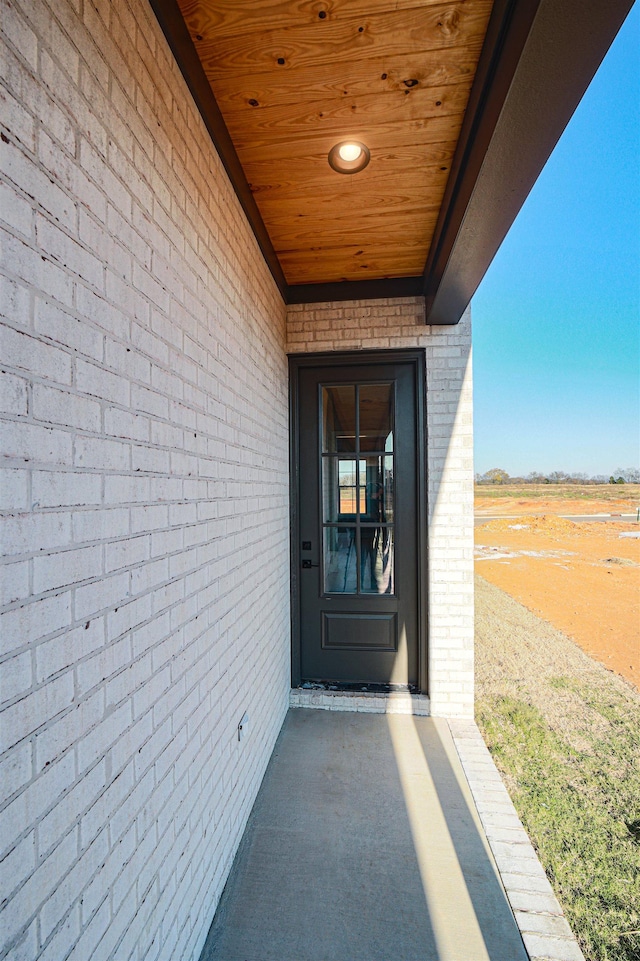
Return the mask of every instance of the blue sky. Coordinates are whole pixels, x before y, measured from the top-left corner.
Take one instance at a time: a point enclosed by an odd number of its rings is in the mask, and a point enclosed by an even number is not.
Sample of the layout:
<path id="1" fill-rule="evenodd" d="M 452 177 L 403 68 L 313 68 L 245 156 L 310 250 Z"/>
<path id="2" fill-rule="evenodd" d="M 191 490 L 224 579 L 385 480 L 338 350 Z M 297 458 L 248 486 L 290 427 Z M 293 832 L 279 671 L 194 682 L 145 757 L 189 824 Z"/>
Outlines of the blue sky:
<path id="1" fill-rule="evenodd" d="M 560 470 L 609 475 L 615 468 L 640 465 L 640 7 L 635 5 L 472 300 L 474 355 L 475 448 L 476 472 L 500 466 L 513 475 Z"/>

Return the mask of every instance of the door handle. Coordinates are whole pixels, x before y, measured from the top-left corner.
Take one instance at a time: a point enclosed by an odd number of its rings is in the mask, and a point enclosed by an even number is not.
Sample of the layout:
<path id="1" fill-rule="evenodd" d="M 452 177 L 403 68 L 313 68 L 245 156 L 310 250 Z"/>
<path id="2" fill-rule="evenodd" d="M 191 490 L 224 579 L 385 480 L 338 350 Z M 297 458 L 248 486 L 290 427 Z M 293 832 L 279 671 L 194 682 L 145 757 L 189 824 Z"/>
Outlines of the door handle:
<path id="1" fill-rule="evenodd" d="M 302 568 L 305 569 L 310 569 L 314 567 L 319 567 L 319 563 L 312 563 L 312 561 L 307 559 L 303 559 L 301 563 Z"/>

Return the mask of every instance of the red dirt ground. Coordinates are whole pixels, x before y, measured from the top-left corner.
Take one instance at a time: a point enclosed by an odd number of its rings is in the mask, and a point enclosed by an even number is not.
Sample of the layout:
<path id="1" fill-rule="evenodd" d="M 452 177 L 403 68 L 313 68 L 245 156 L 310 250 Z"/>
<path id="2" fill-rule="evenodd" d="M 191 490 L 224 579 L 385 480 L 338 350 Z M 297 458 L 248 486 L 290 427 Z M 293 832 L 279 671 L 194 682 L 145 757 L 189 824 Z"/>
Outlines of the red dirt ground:
<path id="1" fill-rule="evenodd" d="M 628 499 L 578 502 L 519 498 L 513 502 L 480 497 L 476 501 L 476 513 L 508 514 L 506 518 L 489 522 L 476 528 L 476 571 L 487 580 L 504 590 L 532 611 L 572 638 L 590 655 L 640 689 L 640 537 L 640 524 L 621 522 L 573 522 L 553 515 L 587 513 L 629 513 L 634 503 Z M 624 533 L 635 533 L 636 537 L 620 537 Z"/>

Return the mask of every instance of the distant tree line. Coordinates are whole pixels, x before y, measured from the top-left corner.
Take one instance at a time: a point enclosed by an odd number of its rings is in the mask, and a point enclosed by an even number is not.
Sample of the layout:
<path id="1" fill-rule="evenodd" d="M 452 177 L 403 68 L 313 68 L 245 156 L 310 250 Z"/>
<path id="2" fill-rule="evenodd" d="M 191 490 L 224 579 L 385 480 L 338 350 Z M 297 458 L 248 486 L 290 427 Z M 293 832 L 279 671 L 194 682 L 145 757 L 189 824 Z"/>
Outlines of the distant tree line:
<path id="1" fill-rule="evenodd" d="M 610 475 L 599 475 L 589 476 L 585 473 L 579 472 L 568 473 L 563 471 L 555 471 L 545 474 L 536 471 L 529 473 L 526 477 L 518 476 L 510 476 L 506 470 L 499 468 L 490 469 L 485 474 L 475 474 L 475 483 L 480 485 L 513 484 L 564 484 L 583 485 L 640 483 L 640 468 L 618 468 Z"/>

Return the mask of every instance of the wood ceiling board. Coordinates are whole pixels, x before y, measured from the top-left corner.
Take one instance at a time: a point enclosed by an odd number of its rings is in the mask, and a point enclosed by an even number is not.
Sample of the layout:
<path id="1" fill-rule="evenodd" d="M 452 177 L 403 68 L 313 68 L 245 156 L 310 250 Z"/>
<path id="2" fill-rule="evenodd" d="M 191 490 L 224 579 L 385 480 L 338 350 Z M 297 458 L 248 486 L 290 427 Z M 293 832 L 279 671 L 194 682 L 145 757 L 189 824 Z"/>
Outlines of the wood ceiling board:
<path id="1" fill-rule="evenodd" d="M 404 255 L 394 251 L 392 256 L 381 250 L 375 255 L 367 258 L 363 255 L 357 256 L 358 246 L 350 248 L 338 248 L 331 250 L 300 252 L 296 250 L 295 257 L 290 258 L 288 254 L 282 254 L 280 261 L 286 277 L 294 273 L 300 284 L 316 283 L 319 275 L 327 283 L 349 280 L 362 280 L 369 277 L 386 278 L 417 276 L 421 273 L 425 255 L 416 256 L 409 252 Z"/>
<path id="2" fill-rule="evenodd" d="M 467 80 L 471 83 L 478 58 L 478 44 L 446 51 L 446 59 L 434 51 L 407 56 L 383 57 L 342 64 L 338 75 L 333 64 L 323 64 L 300 71 L 295 70 L 263 72 L 222 77 L 215 80 L 216 99 L 223 110 L 250 105 L 249 100 L 257 100 L 260 107 L 299 103 L 302 97 L 309 102 L 367 94 L 382 94 L 392 91 L 407 91 L 406 80 L 418 80 L 421 87 L 452 84 Z M 301 79 L 305 87 L 301 91 Z"/>
<path id="3" fill-rule="evenodd" d="M 215 92 L 215 81 L 220 78 L 272 70 L 281 72 L 327 64 L 337 68 L 343 63 L 383 56 L 404 56 L 435 51 L 443 53 L 456 47 L 479 44 L 484 36 L 491 7 L 490 0 L 460 0 L 431 7 L 421 7 L 332 21 L 328 20 L 294 26 L 223 37 L 212 36 L 200 41 L 193 35 L 194 44 L 206 75 L 212 83 Z"/>
<path id="4" fill-rule="evenodd" d="M 358 211 L 358 227 L 353 226 L 356 222 L 352 219 L 352 230 L 360 232 L 362 223 L 365 231 L 380 230 L 387 223 L 392 230 L 394 224 L 404 223 L 408 232 L 418 230 L 420 223 L 426 224 L 438 215 L 439 209 L 437 204 L 430 206 L 423 204 L 390 209 L 385 215 L 373 209 L 357 209 L 354 205 L 336 204 L 328 202 L 321 208 L 300 213 L 293 217 L 288 214 L 279 213 L 271 218 L 271 226 L 275 240 L 279 240 L 279 249 L 289 249 L 297 244 L 298 239 L 303 235 L 315 237 L 315 245 L 322 243 L 322 239 L 314 228 L 315 219 L 319 217 L 322 227 L 330 238 L 336 229 L 340 231 L 341 219 L 347 214 Z M 287 230 L 296 243 L 286 244 Z"/>
<path id="5" fill-rule="evenodd" d="M 328 248 L 346 243 L 364 247 L 362 228 L 353 229 L 347 224 L 341 225 L 341 218 L 334 215 L 332 224 L 326 223 L 321 239 L 309 220 L 298 218 L 292 226 L 288 223 L 280 229 L 280 235 L 274 229 L 274 240 L 279 242 L 278 251 L 311 249 L 322 247 Z M 405 217 L 385 219 L 383 222 L 373 219 L 366 221 L 366 234 L 375 234 L 383 230 L 388 243 L 408 244 L 429 246 L 437 218 L 437 210 L 417 213 L 412 220 Z"/>
<path id="6" fill-rule="evenodd" d="M 347 264 L 353 264 L 359 272 L 364 263 L 371 269 L 373 265 L 385 261 L 380 276 L 415 276 L 423 269 L 425 246 L 408 244 L 402 248 L 398 243 L 392 251 L 391 244 L 382 244 L 373 248 L 353 243 L 336 242 L 335 249 L 327 245 L 321 250 L 314 249 L 311 243 L 292 251 L 278 251 L 286 276 L 297 276 L 296 270 L 303 267 L 310 280 L 296 280 L 296 283 L 320 283 L 319 276 L 323 277 L 328 264 L 332 264 L 331 273 L 342 276 Z M 400 263 L 404 264 L 403 273 L 398 274 L 398 267 Z M 344 241 L 350 241 L 351 237 L 346 237 Z"/>
<path id="7" fill-rule="evenodd" d="M 448 118 L 450 123 L 448 139 L 456 139 L 469 95 L 470 82 L 434 87 L 416 87 L 411 90 L 396 91 L 330 100 L 308 102 L 302 98 L 296 106 L 288 104 L 278 106 L 253 108 L 246 105 L 226 111 L 225 118 L 231 137 L 251 153 L 250 144 L 274 137 L 296 140 L 308 138 L 309 132 L 339 139 L 349 135 L 352 127 L 368 130 L 391 121 L 410 123 L 419 120 L 443 119 Z"/>
<path id="8" fill-rule="evenodd" d="M 383 186 L 378 190 L 373 187 L 368 191 L 349 190 L 335 191 L 331 198 L 315 192 L 312 187 L 304 192 L 286 189 L 260 192 L 256 195 L 262 215 L 269 223 L 273 243 L 278 249 L 282 248 L 281 236 L 289 228 L 291 240 L 286 246 L 291 247 L 296 245 L 293 238 L 300 221 L 306 221 L 307 231 L 322 230 L 322 238 L 317 238 L 318 242 L 331 235 L 340 219 L 348 213 L 352 233 L 360 238 L 359 243 L 365 242 L 366 233 L 374 224 L 380 229 L 388 229 L 394 222 L 400 230 L 403 223 L 408 234 L 412 234 L 419 225 L 421 217 L 438 215 L 443 189 L 432 188 L 421 190 L 400 183 L 394 185 L 394 191 L 385 191 Z"/>
<path id="9" fill-rule="evenodd" d="M 252 152 L 252 158 L 246 160 L 246 170 L 253 172 L 254 164 L 258 172 L 262 167 L 287 170 L 291 167 L 304 166 L 306 173 L 323 171 L 329 151 L 335 142 L 332 138 L 323 137 L 312 141 L 308 139 L 290 143 L 284 142 L 262 146 Z M 384 158 L 392 158 L 402 151 L 409 151 L 409 156 L 418 158 L 419 161 L 429 165 L 441 161 L 450 165 L 456 148 L 456 142 L 451 140 L 420 140 L 426 134 L 424 130 L 415 130 L 408 133 L 404 142 L 400 142 L 400 134 L 396 139 L 388 131 L 377 128 L 373 147 L 377 163 L 384 162 Z M 256 182 L 262 179 L 256 176 Z"/>
<path id="10" fill-rule="evenodd" d="M 283 249 L 279 252 L 279 256 L 288 263 L 290 270 L 295 264 L 304 262 L 312 267 L 316 279 L 325 256 L 329 258 L 332 248 L 330 242 L 324 245 L 322 251 L 317 250 L 318 245 L 313 243 L 313 239 L 307 237 L 296 249 L 289 251 Z M 392 250 L 391 240 L 397 240 L 397 236 L 392 236 L 386 245 L 379 245 L 375 248 L 365 245 L 361 245 L 353 242 L 351 234 L 346 234 L 344 238 L 337 238 L 333 246 L 335 250 L 350 251 L 356 256 L 362 258 L 362 263 L 369 263 L 385 254 L 391 256 Z M 417 240 L 414 246 L 408 241 L 403 248 L 398 242 L 395 246 L 400 252 L 398 259 L 407 259 L 404 251 L 412 251 L 411 257 L 415 254 L 417 267 L 413 270 L 408 271 L 408 275 L 413 275 L 423 270 L 419 262 L 420 255 L 424 259 L 424 251 L 429 244 L 421 245 Z M 305 282 L 320 283 L 317 279 Z"/>
<path id="11" fill-rule="evenodd" d="M 354 243 L 370 245 L 388 241 L 392 223 L 403 222 L 399 230 L 412 242 L 423 241 L 429 225 L 429 239 L 438 216 L 442 190 L 433 190 L 431 204 L 426 191 L 404 189 L 394 185 L 394 190 L 361 192 L 347 190 L 334 193 L 334 197 L 316 196 L 312 193 L 285 200 L 276 194 L 271 200 L 266 193 L 258 195 L 258 206 L 270 230 L 271 239 L 277 251 L 297 247 L 303 233 L 314 238 L 316 245 L 322 245 L 336 234 L 336 222 L 340 231 L 340 219 L 348 216 L 348 225 L 341 225 L 354 239 Z"/>
<path id="12" fill-rule="evenodd" d="M 457 143 L 451 117 L 436 116 L 432 118 L 402 121 L 392 120 L 372 126 L 360 125 L 355 117 L 349 128 L 348 139 L 362 139 L 366 136 L 370 150 L 391 150 L 406 146 L 436 144 L 449 145 Z M 244 137 L 241 130 L 237 134 L 238 141 L 236 147 L 238 154 L 244 157 L 245 161 L 275 159 L 317 151 L 326 155 L 337 140 L 335 133 L 310 128 L 303 136 L 296 138 L 285 132 L 278 131 L 253 142 Z M 339 139 L 345 139 L 343 132 Z"/>
<path id="13" fill-rule="evenodd" d="M 279 253 L 282 257 L 287 256 L 291 261 L 296 257 L 302 258 L 314 256 L 318 259 L 331 252 L 342 250 L 345 254 L 372 257 L 377 256 L 378 249 L 384 249 L 386 254 L 396 249 L 405 257 L 410 253 L 412 257 L 420 250 L 424 256 L 424 250 L 429 241 L 428 230 L 421 234 L 416 234 L 415 240 L 406 235 L 403 236 L 400 229 L 391 230 L 385 234 L 389 241 L 385 247 L 381 248 L 379 244 L 372 251 L 370 244 L 362 243 L 360 238 L 348 229 L 347 223 L 344 233 L 340 235 L 336 234 L 329 238 L 322 237 L 322 241 L 309 236 L 302 238 L 292 249 L 281 248 Z"/>
<path id="14" fill-rule="evenodd" d="M 410 176 L 397 176 L 391 189 L 382 178 L 373 178 L 363 185 L 357 184 L 331 185 L 328 190 L 317 189 L 313 185 L 285 187 L 255 192 L 256 202 L 269 228 L 272 241 L 276 249 L 280 249 L 283 241 L 277 225 L 284 227 L 284 237 L 287 230 L 294 231 L 300 228 L 300 220 L 304 218 L 310 231 L 322 238 L 326 229 L 330 230 L 337 211 L 348 211 L 353 231 L 360 230 L 361 243 L 371 243 L 372 239 L 367 235 L 373 224 L 379 224 L 381 229 L 393 218 L 404 218 L 406 232 L 412 237 L 420 228 L 420 217 L 438 212 L 447 177 L 445 172 L 440 183 L 436 180 L 431 184 L 414 182 Z M 375 243 L 383 242 L 377 233 Z"/>
<path id="15" fill-rule="evenodd" d="M 354 36 L 345 37 L 341 42 L 316 44 L 294 49 L 290 43 L 287 50 L 282 49 L 283 43 L 273 44 L 273 52 L 267 55 L 261 42 L 256 43 L 255 51 L 236 51 L 237 58 L 244 57 L 246 62 L 232 62 L 230 50 L 223 56 L 225 47 L 220 43 L 220 49 L 206 53 L 201 52 L 203 68 L 215 92 L 215 86 L 218 79 L 237 78 L 246 82 L 247 76 L 271 69 L 271 77 L 275 79 L 277 70 L 285 73 L 288 69 L 299 74 L 302 81 L 306 70 L 324 64 L 339 72 L 343 64 L 359 62 L 365 65 L 368 59 L 378 60 L 382 54 L 391 57 L 400 56 L 411 57 L 422 53 L 427 61 L 439 55 L 446 60 L 447 44 L 428 43 L 427 37 L 403 38 L 392 44 L 389 31 L 393 30 L 392 19 L 386 18 L 389 24 L 376 25 L 381 35 L 375 40 L 370 33 L 358 33 L 356 26 Z M 481 43 L 474 44 L 465 38 L 464 45 L 469 52 L 480 51 Z M 251 57 L 260 54 L 262 58 L 258 63 L 252 63 Z M 478 18 L 478 24 L 473 24 L 473 29 L 478 29 L 484 18 Z M 285 64 L 281 66 L 277 62 L 284 58 Z"/>
<path id="16" fill-rule="evenodd" d="M 301 217 L 293 228 L 289 225 L 283 231 L 281 244 L 277 232 L 273 231 L 274 244 L 288 283 L 318 283 L 325 280 L 358 279 L 366 269 L 367 276 L 382 277 L 410 276 L 420 272 L 423 268 L 437 219 L 437 209 L 418 218 L 412 223 L 405 220 L 400 226 L 391 227 L 380 217 L 363 220 L 359 218 L 345 217 L 344 229 L 335 230 L 335 222 L 342 208 L 336 206 L 326 219 L 319 222 L 317 217 L 307 218 L 308 230 L 296 229 Z"/>
<path id="17" fill-rule="evenodd" d="M 250 162 L 245 164 L 245 172 L 250 185 L 254 185 L 256 190 L 273 188 L 300 180 L 306 185 L 319 185 L 326 182 L 327 172 L 331 173 L 333 177 L 346 177 L 332 171 L 327 162 L 328 152 L 323 151 L 287 159 L 273 160 L 269 159 Z M 413 168 L 415 177 L 427 180 L 435 176 L 435 172 L 445 173 L 451 163 L 455 145 L 408 145 L 398 150 L 378 150 L 363 176 L 370 172 L 374 177 L 385 178 L 391 177 L 408 168 Z"/>
<path id="18" fill-rule="evenodd" d="M 337 240 L 333 248 L 326 244 L 321 251 L 307 239 L 307 245 L 291 251 L 281 250 L 278 254 L 286 276 L 306 279 L 296 279 L 294 283 L 321 283 L 327 273 L 335 280 L 344 279 L 348 274 L 353 280 L 362 277 L 364 269 L 371 275 L 382 277 L 414 276 L 421 271 L 428 244 L 394 243 L 398 237 L 389 238 L 389 242 L 376 245 L 361 245 L 351 242 L 351 234 Z"/>
<path id="19" fill-rule="evenodd" d="M 396 281 L 411 275 L 409 262 L 400 265 L 398 273 L 383 262 L 379 262 L 359 268 L 344 260 L 334 269 L 330 268 L 326 271 L 326 275 L 331 277 L 330 281 L 322 280 L 323 285 L 328 283 L 369 282 L 373 279 L 380 280 Z M 302 278 L 296 286 L 316 284 L 314 269 L 305 270 L 305 265 L 296 265 L 296 274 Z"/>
<path id="20" fill-rule="evenodd" d="M 408 195 L 420 206 L 440 203 L 446 184 L 448 165 L 444 164 L 415 166 L 399 152 L 396 158 L 383 165 L 372 162 L 366 170 L 352 176 L 335 173 L 324 159 L 319 170 L 312 168 L 308 176 L 298 175 L 299 179 L 287 181 L 284 177 L 264 184 L 253 184 L 252 188 L 259 206 L 263 200 L 271 206 L 278 200 L 285 205 L 300 203 L 323 203 L 334 200 L 368 204 L 368 198 L 403 194 Z M 322 176 L 322 167 L 326 167 L 327 173 Z"/>
<path id="21" fill-rule="evenodd" d="M 315 229 L 317 243 L 321 243 L 323 231 L 332 229 L 337 217 L 348 216 L 354 232 L 360 235 L 362 244 L 370 230 L 383 230 L 387 217 L 403 218 L 407 225 L 408 234 L 413 225 L 419 223 L 418 218 L 437 215 L 439 207 L 438 202 L 430 205 L 413 201 L 410 196 L 404 195 L 389 196 L 383 194 L 379 208 L 374 204 L 358 203 L 356 199 L 348 203 L 348 198 L 341 203 L 329 200 L 303 205 L 287 205 L 262 203 L 260 207 L 272 231 L 272 241 L 277 249 L 292 247 L 290 243 L 281 244 L 278 240 L 278 227 L 283 228 L 284 237 L 288 228 L 291 232 L 303 223 L 312 233 Z"/>
<path id="22" fill-rule="evenodd" d="M 409 250 L 405 253 L 395 251 L 386 254 L 383 246 L 374 251 L 357 252 L 361 249 L 354 245 L 350 248 L 337 247 L 335 251 L 325 250 L 322 254 L 316 253 L 293 254 L 281 253 L 281 263 L 286 276 L 296 278 L 295 284 L 337 282 L 348 280 L 395 278 L 417 275 L 421 271 L 424 260 L 424 249 Z"/>
<path id="23" fill-rule="evenodd" d="M 365 16 L 369 14 L 389 10 L 389 0 L 351 0 L 347 3 L 339 0 L 252 0 L 250 6 L 237 0 L 179 0 L 182 14 L 193 36 L 211 34 L 219 36 L 235 35 L 262 30 L 272 29 L 275 22 L 282 27 L 296 26 L 303 22 L 316 23 L 322 10 L 326 15 L 325 20 L 331 20 Z M 394 0 L 394 8 L 400 10 L 429 6 L 442 7 L 442 0 Z"/>

